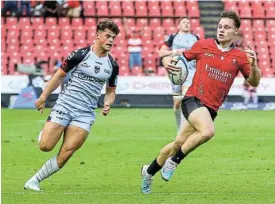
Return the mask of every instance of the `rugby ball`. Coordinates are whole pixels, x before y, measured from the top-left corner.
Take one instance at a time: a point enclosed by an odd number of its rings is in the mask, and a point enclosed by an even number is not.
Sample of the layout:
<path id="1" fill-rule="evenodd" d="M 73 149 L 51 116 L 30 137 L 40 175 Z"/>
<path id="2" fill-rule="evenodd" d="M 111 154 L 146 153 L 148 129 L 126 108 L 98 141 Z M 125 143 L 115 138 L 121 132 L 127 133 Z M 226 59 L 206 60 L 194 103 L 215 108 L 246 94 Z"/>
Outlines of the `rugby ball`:
<path id="1" fill-rule="evenodd" d="M 176 85 L 180 85 L 185 82 L 186 78 L 187 80 L 188 72 L 188 63 L 184 56 L 176 56 L 172 58 L 177 61 L 172 63 L 175 65 L 175 66 L 180 68 L 180 70 L 176 72 L 170 73 L 172 72 L 168 72 L 168 76 L 171 82 Z"/>

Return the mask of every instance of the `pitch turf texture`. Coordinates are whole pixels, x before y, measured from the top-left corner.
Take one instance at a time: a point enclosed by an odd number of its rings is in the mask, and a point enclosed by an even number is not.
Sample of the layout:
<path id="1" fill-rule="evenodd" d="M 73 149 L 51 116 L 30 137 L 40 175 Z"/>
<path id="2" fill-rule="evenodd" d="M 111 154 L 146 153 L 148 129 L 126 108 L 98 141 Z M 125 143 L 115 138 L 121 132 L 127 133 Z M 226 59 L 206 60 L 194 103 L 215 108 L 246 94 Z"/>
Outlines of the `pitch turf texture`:
<path id="1" fill-rule="evenodd" d="M 140 170 L 141 166 L 152 161 L 163 146 L 175 138 L 175 124 L 172 109 L 113 109 L 108 117 L 103 117 L 97 111 L 97 120 L 84 146 L 76 153 L 65 167 L 58 173 L 42 182 L 43 193 L 24 190 L 23 185 L 42 165 L 48 159 L 57 153 L 60 143 L 55 148 L 52 152 L 45 153 L 40 151 L 37 144 L 37 136 L 50 110 L 46 110 L 42 116 L 36 110 L 14 110 L 2 109 L 2 203 L 6 204 L 21 203 L 59 203 L 72 204 L 93 203 L 122 204 L 131 203 L 155 203 L 159 204 L 182 203 L 229 203 L 254 203 L 275 203 L 275 112 L 253 111 L 220 111 L 216 121 L 216 134 L 214 138 L 191 154 L 184 160 L 178 168 L 172 180 L 168 183 L 162 180 L 159 173 L 155 177 L 152 188 L 152 194 L 148 195 L 141 194 L 140 187 L 141 183 Z"/>

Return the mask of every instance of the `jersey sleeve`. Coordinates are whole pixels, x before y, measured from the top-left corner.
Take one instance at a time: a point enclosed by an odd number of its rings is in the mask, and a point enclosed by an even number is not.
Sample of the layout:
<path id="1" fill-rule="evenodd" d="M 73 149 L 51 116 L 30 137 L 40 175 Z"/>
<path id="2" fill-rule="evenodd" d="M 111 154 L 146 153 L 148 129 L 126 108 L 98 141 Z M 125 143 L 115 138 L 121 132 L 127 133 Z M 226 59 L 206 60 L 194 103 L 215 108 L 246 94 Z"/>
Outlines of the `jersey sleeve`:
<path id="1" fill-rule="evenodd" d="M 113 70 L 111 76 L 108 80 L 106 85 L 107 87 L 111 87 L 115 88 L 117 86 L 117 82 L 119 73 L 119 67 L 118 65 L 110 55 L 109 54 L 109 58 L 111 62 Z"/>
<path id="2" fill-rule="evenodd" d="M 172 46 L 173 41 L 174 37 L 173 33 L 172 35 L 171 35 L 166 39 L 164 43 L 167 47 L 171 48 Z"/>
<path id="3" fill-rule="evenodd" d="M 88 48 L 83 48 L 81 49 L 75 50 L 69 54 L 67 58 L 63 61 L 61 66 L 60 68 L 66 73 L 67 73 L 80 63 L 84 58 L 88 51 Z"/>
<path id="4" fill-rule="evenodd" d="M 251 68 L 249 63 L 248 61 L 248 57 L 247 59 L 246 54 L 241 60 L 239 63 L 239 67 L 240 71 L 244 77 L 245 79 L 249 77 Z"/>
<path id="5" fill-rule="evenodd" d="M 197 41 L 192 47 L 190 50 L 187 50 L 183 52 L 184 57 L 189 61 L 196 60 L 201 52 L 201 48 L 200 41 Z"/>

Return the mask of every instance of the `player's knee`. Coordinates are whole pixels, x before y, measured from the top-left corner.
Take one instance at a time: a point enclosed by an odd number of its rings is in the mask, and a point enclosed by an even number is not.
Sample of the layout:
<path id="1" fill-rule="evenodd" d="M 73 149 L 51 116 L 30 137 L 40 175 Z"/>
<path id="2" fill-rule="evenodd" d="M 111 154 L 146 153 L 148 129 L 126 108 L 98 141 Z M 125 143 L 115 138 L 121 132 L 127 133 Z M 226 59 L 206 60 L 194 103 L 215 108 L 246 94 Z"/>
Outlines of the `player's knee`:
<path id="1" fill-rule="evenodd" d="M 181 102 L 179 100 L 175 100 L 174 103 L 174 110 L 180 109 L 181 107 Z"/>
<path id="2" fill-rule="evenodd" d="M 184 144 L 185 140 L 180 138 L 181 137 L 177 137 L 174 143 L 175 148 L 179 148 Z"/>
<path id="3" fill-rule="evenodd" d="M 215 132 L 215 128 L 210 126 L 210 127 L 204 129 L 201 134 L 202 134 L 203 140 L 205 141 L 209 140 L 214 136 Z"/>
<path id="4" fill-rule="evenodd" d="M 47 142 L 40 141 L 39 143 L 39 147 L 41 151 L 48 152 L 52 150 L 54 146 L 46 143 Z"/>

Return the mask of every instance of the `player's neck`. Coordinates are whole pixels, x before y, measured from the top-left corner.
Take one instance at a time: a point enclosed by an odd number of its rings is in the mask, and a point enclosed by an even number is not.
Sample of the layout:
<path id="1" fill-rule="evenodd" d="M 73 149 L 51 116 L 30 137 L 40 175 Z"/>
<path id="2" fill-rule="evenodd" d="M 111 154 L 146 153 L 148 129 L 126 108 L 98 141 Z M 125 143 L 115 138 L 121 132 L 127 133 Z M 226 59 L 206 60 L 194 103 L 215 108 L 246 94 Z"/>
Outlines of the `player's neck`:
<path id="1" fill-rule="evenodd" d="M 91 46 L 91 50 L 95 53 L 95 55 L 99 57 L 103 57 L 107 56 L 108 52 L 108 51 L 103 50 L 96 42 L 95 44 Z"/>
<path id="2" fill-rule="evenodd" d="M 189 34 L 191 32 L 189 31 L 181 31 L 181 30 L 177 33 L 184 34 Z"/>
<path id="3" fill-rule="evenodd" d="M 232 41 L 224 42 L 219 42 L 219 44 L 222 48 L 226 48 L 230 47 L 233 43 L 233 39 Z"/>

